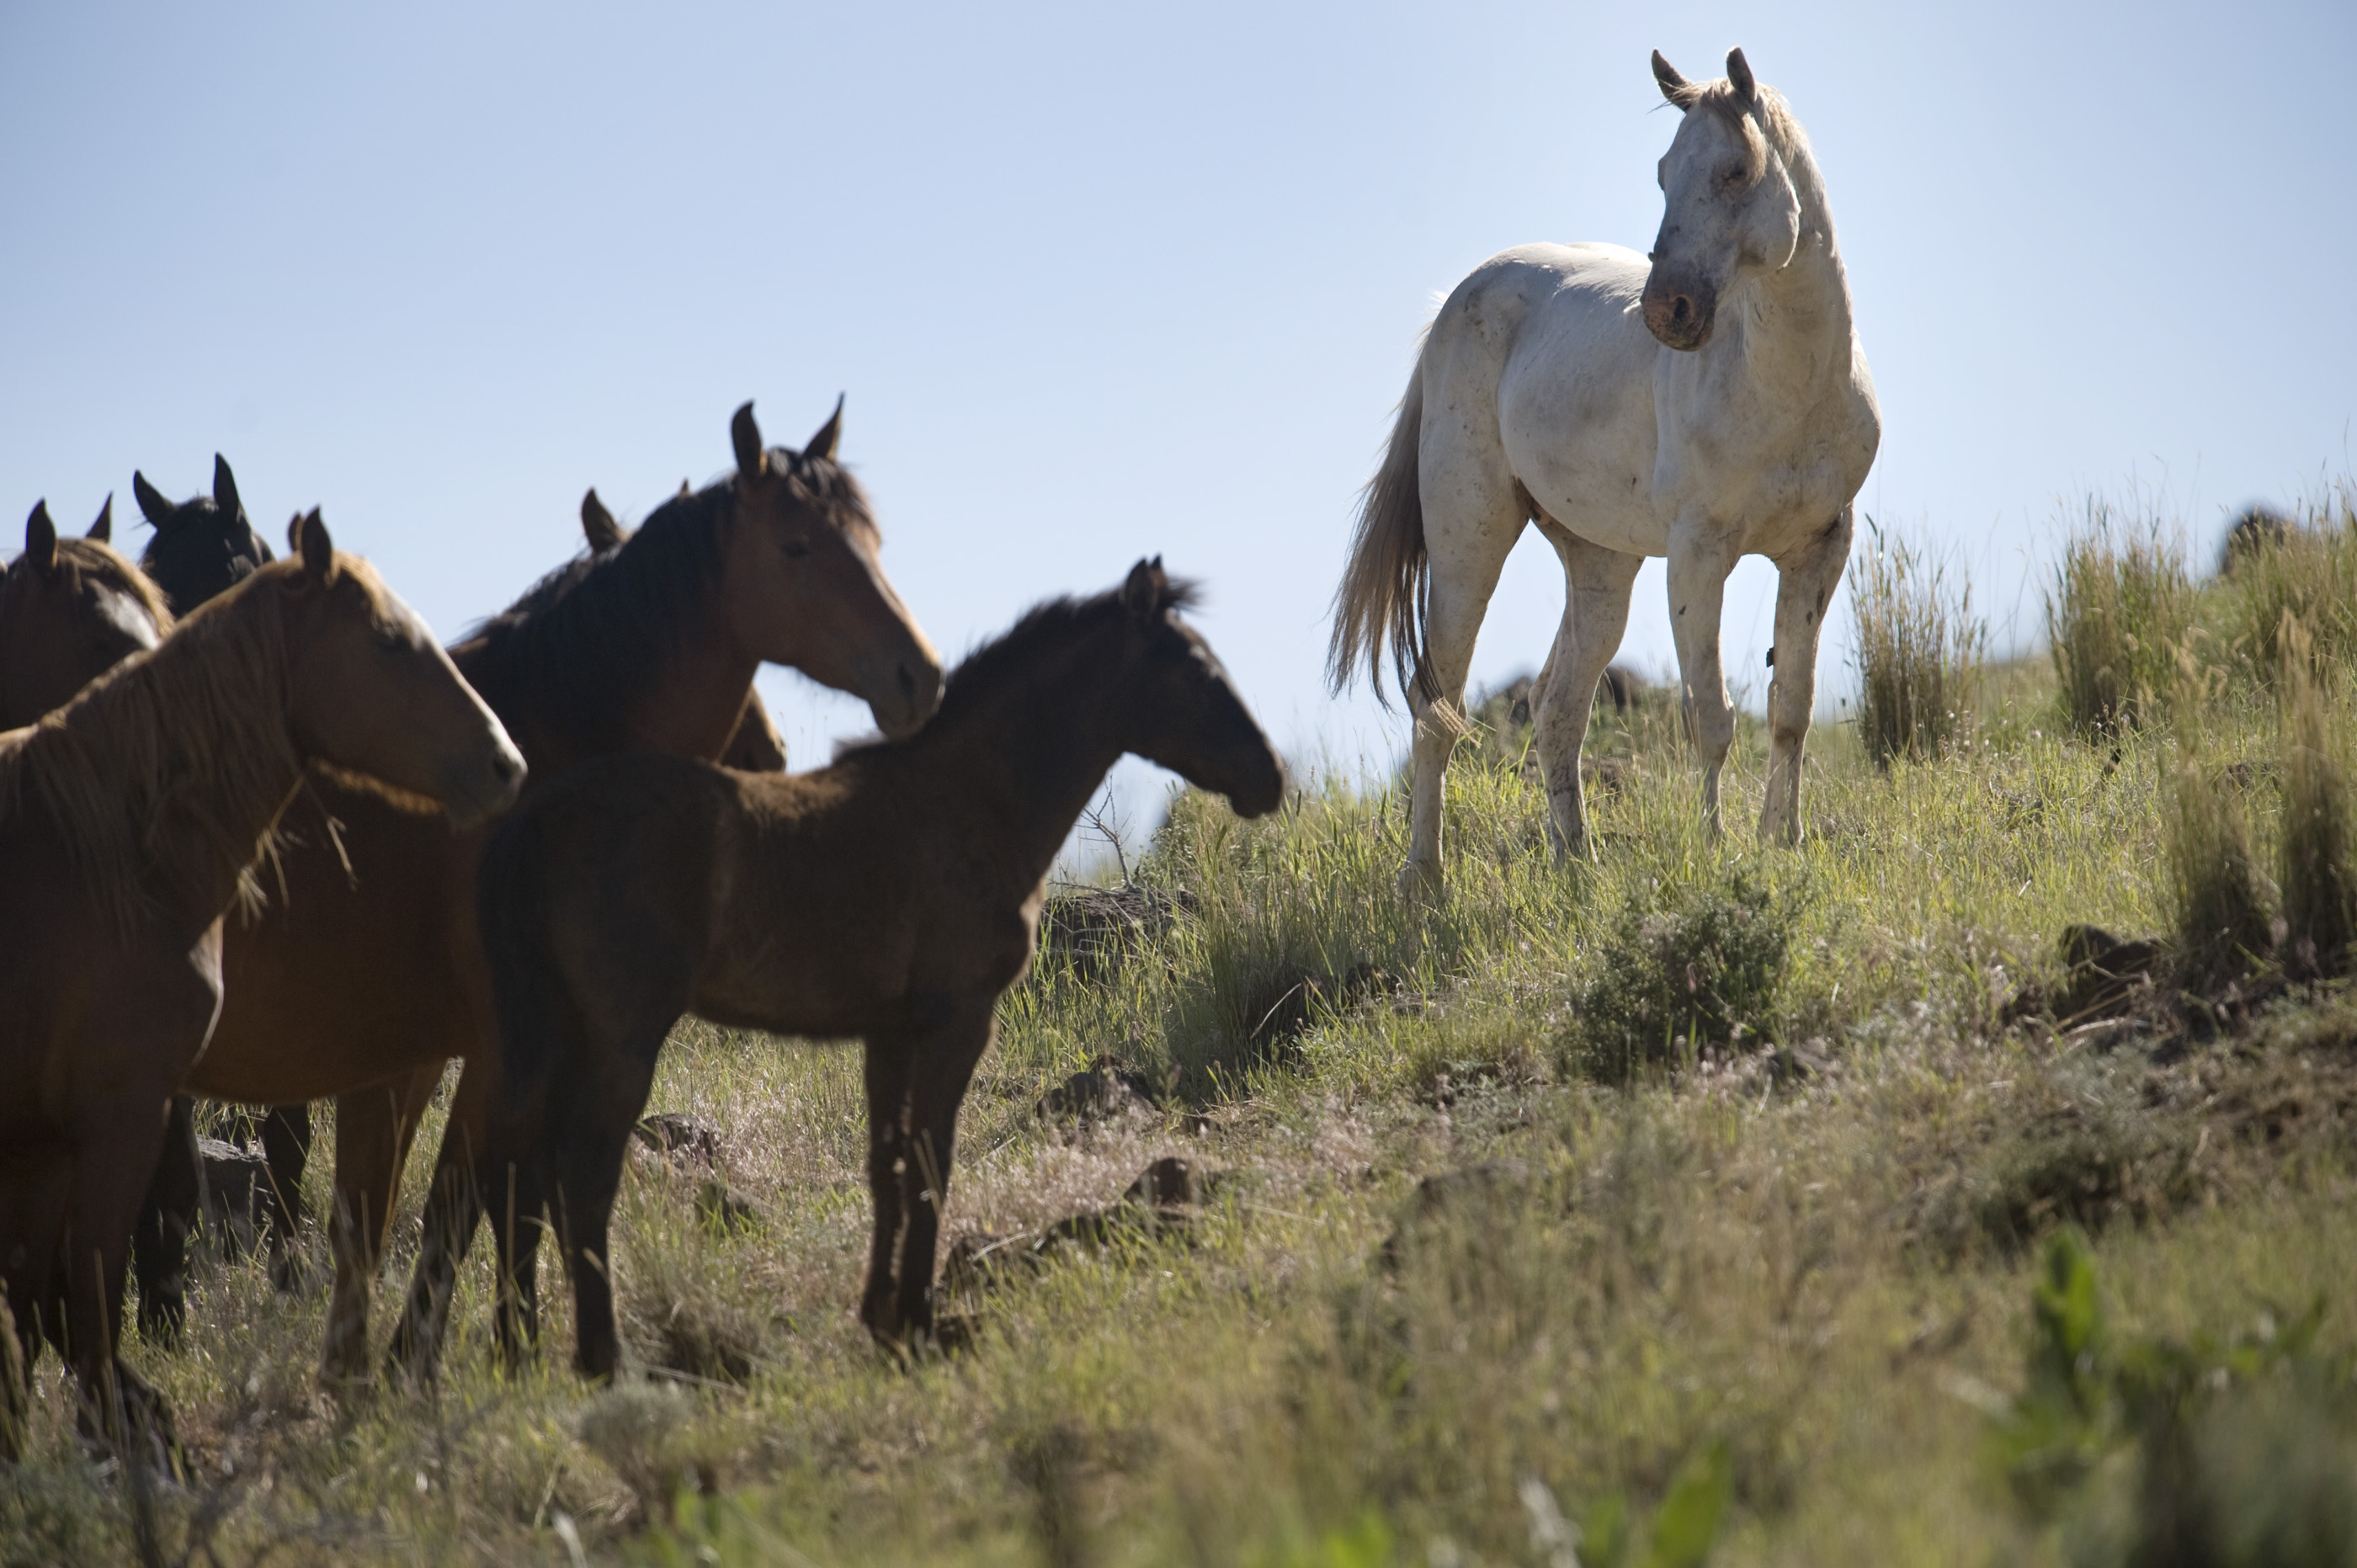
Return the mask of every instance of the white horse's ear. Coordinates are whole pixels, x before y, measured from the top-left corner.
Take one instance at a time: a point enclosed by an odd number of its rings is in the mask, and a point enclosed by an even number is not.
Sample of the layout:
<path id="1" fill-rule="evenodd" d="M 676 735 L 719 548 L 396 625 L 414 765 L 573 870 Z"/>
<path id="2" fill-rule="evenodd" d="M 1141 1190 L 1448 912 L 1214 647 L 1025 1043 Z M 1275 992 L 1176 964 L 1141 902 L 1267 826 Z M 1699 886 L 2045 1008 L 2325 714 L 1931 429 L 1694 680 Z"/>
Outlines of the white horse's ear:
<path id="1" fill-rule="evenodd" d="M 1740 48 L 1730 49 L 1727 61 L 1727 78 L 1738 94 L 1748 103 L 1756 104 L 1758 101 L 1758 91 L 1756 81 Z"/>
<path id="2" fill-rule="evenodd" d="M 1652 55 L 1652 67 L 1653 74 L 1666 100 L 1674 105 L 1684 107 L 1683 100 L 1690 93 L 1690 85 L 1657 48 Z"/>

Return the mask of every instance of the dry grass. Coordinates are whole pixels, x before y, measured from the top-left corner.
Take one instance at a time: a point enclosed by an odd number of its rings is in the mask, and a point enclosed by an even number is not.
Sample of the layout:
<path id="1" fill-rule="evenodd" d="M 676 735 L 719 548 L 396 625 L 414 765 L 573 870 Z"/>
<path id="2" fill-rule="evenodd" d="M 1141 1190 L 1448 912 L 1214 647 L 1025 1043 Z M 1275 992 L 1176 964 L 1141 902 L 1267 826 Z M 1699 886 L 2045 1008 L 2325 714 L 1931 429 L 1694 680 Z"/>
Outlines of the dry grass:
<path id="1" fill-rule="evenodd" d="M 2082 522 L 2068 534 L 2047 596 L 2046 624 L 2064 721 L 2082 735 L 2104 735 L 2141 724 L 2151 708 L 2176 686 L 2176 658 L 2194 622 L 2195 593 L 2184 562 L 2182 542 L 2156 519 L 2140 526 L 2126 521 L 2104 501 L 2090 501 Z"/>
<path id="2" fill-rule="evenodd" d="M 1858 724 L 1861 738 L 1876 765 L 1887 768 L 1895 758 L 1929 759 L 1951 751 L 1965 740 L 1987 642 L 1986 627 L 1972 615 L 1970 585 L 1948 561 L 1932 559 L 1917 547 L 1886 534 L 1869 518 L 1867 548 L 1854 554 L 1849 569 L 1859 683 Z"/>

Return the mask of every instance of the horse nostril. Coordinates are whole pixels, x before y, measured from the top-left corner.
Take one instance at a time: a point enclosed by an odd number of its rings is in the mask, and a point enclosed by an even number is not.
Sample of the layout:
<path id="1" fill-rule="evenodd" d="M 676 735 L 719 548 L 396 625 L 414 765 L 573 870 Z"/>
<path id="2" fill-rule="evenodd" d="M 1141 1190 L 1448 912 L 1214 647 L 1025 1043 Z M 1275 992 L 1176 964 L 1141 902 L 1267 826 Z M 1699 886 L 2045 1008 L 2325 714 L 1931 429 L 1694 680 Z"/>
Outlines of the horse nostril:
<path id="1" fill-rule="evenodd" d="M 1680 295 L 1674 300 L 1671 313 L 1672 320 L 1678 324 L 1684 324 L 1690 318 L 1692 312 L 1691 301 L 1685 296 Z"/>

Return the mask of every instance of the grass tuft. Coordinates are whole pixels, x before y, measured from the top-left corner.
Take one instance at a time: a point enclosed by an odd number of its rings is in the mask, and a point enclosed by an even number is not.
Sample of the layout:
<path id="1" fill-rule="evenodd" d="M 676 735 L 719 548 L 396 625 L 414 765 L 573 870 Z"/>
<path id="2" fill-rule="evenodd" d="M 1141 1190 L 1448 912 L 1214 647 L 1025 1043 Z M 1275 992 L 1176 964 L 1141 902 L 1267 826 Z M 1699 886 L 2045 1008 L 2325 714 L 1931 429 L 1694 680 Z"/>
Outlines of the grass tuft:
<path id="1" fill-rule="evenodd" d="M 1948 562 L 1929 560 L 1912 545 L 1887 535 L 1869 519 L 1869 548 L 1852 557 L 1852 598 L 1860 691 L 1859 733 L 1875 765 L 1885 769 L 1898 757 L 1923 760 L 1948 753 L 1967 738 L 1974 694 L 1986 654 L 1986 628 L 1972 616 L 1970 585 L 1959 572 L 1952 576 Z"/>
<path id="2" fill-rule="evenodd" d="M 1584 1066 L 1605 1081 L 1622 1082 L 1646 1066 L 1677 1066 L 1708 1051 L 1767 1043 L 1774 1034 L 1772 1010 L 1790 940 L 1791 913 L 1762 884 L 1739 873 L 1727 882 L 1663 890 L 1658 899 L 1634 896 L 1626 902 L 1601 949 L 1597 974 L 1581 997 L 1575 1028 Z"/>
<path id="3" fill-rule="evenodd" d="M 2046 599 L 2046 626 L 2065 722 L 2081 735 L 2093 736 L 2139 725 L 2175 685 L 2177 654 L 2193 623 L 2195 597 L 2179 542 L 2164 534 L 2158 521 L 2138 530 L 2101 501 L 2090 501 L 2083 522 L 2067 538 Z"/>
<path id="4" fill-rule="evenodd" d="M 2277 861 L 2287 954 L 2293 968 L 2309 975 L 2332 972 L 2341 965 L 2357 937 L 2357 825 L 2352 823 L 2347 750 L 2337 712 L 2315 673 L 2307 630 L 2296 621 L 2287 621 L 2282 641 L 2288 657 L 2281 687 L 2283 815 Z"/>

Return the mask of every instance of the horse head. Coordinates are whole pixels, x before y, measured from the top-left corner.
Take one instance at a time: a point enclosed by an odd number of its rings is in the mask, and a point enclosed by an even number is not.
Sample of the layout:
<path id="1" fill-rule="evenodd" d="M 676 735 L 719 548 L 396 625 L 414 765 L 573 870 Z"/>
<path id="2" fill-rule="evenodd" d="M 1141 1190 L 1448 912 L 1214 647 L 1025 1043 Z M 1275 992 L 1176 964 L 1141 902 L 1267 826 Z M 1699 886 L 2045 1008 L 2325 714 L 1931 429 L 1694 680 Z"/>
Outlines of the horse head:
<path id="1" fill-rule="evenodd" d="M 1652 263 L 1642 296 L 1643 318 L 1654 337 L 1672 349 L 1695 351 L 1710 341 L 1719 300 L 1743 275 L 1781 270 L 1792 257 L 1799 239 L 1802 205 L 1793 179 L 1766 127 L 1780 112 L 1773 91 L 1758 85 L 1739 48 L 1729 51 L 1726 80 L 1695 84 L 1681 76 L 1657 50 L 1652 57 L 1652 70 L 1664 98 L 1685 113 L 1670 148 L 1659 163 L 1658 179 L 1664 195 L 1664 215 L 1650 258 Z"/>
<path id="2" fill-rule="evenodd" d="M 140 565 L 168 596 L 176 611 L 184 614 L 222 592 L 275 557 L 272 550 L 253 527 L 242 506 L 230 465 L 217 453 L 212 492 L 175 504 L 135 471 L 133 489 L 140 510 L 154 532 L 141 556 Z"/>
<path id="3" fill-rule="evenodd" d="M 289 526 L 296 559 L 265 574 L 285 596 L 291 694 L 288 721 L 300 754 L 357 784 L 394 799 L 419 797 L 443 806 L 459 827 L 471 826 L 507 809 L 521 789 L 526 768 L 500 722 L 460 675 L 425 622 L 363 561 L 337 553 L 316 509 Z"/>
<path id="4" fill-rule="evenodd" d="M 1137 562 L 1115 595 L 1125 614 L 1127 643 L 1123 658 L 1135 665 L 1123 693 L 1124 720 L 1134 731 L 1123 736 L 1125 749 L 1177 773 L 1197 787 L 1224 796 L 1239 817 L 1255 818 L 1274 811 L 1283 800 L 1284 765 L 1233 687 L 1225 670 L 1204 639 L 1177 613 L 1195 601 L 1193 585 L 1167 577 L 1158 556 Z"/>
<path id="5" fill-rule="evenodd" d="M 942 690 L 941 657 L 897 596 L 877 559 L 881 535 L 858 485 L 835 459 L 841 427 L 841 401 L 833 414 L 801 452 L 764 446 L 748 403 L 733 418 L 736 517 L 728 546 L 726 610 L 740 647 L 759 660 L 795 666 L 823 683 L 866 700 L 881 732 L 897 738 L 920 729 L 939 706 Z"/>
<path id="6" fill-rule="evenodd" d="M 0 730 L 31 722 L 70 700 L 82 686 L 131 655 L 156 648 L 173 619 L 156 586 L 129 562 L 106 545 L 103 526 L 111 518 L 111 500 L 84 539 L 60 539 L 43 502 L 38 502 L 27 519 L 25 553 L 0 575 Z"/>

